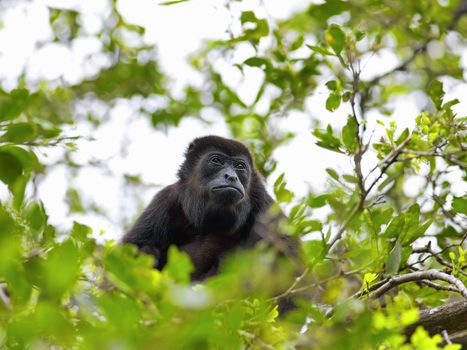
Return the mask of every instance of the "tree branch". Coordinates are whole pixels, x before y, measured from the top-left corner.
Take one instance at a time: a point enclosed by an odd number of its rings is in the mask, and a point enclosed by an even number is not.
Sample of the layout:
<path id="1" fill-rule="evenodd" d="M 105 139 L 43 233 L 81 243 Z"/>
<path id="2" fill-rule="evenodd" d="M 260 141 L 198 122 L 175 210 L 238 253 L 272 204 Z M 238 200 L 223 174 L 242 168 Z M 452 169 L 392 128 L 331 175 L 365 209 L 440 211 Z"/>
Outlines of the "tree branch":
<path id="1" fill-rule="evenodd" d="M 376 299 L 378 298 L 393 288 L 399 285 L 404 283 L 421 281 L 428 280 L 430 281 L 435 280 L 439 280 L 447 282 L 456 287 L 458 291 L 463 297 L 467 299 L 467 289 L 462 282 L 454 276 L 448 274 L 435 269 L 431 269 L 426 271 L 420 271 L 409 273 L 403 275 L 393 276 L 389 278 L 387 282 L 382 285 L 378 289 L 371 286 L 368 289 L 369 292 L 373 291 L 372 298 Z"/>
<path id="2" fill-rule="evenodd" d="M 452 334 L 458 332 L 467 330 L 467 299 L 455 301 L 438 307 L 420 310 L 419 320 L 405 329 L 404 333 L 408 337 L 413 333 L 418 326 L 423 326 L 431 335 L 441 333 L 445 330 L 448 334 Z"/>

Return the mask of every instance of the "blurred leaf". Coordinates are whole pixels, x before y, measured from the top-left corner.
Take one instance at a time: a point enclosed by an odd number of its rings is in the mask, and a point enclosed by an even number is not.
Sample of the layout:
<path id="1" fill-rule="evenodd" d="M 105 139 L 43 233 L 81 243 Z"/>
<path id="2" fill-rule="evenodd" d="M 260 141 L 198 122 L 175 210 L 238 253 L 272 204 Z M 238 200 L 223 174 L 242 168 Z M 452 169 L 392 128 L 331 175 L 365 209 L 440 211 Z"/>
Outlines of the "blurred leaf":
<path id="1" fill-rule="evenodd" d="M 315 143 L 319 146 L 339 153 L 343 153 L 340 148 L 341 145 L 339 139 L 337 139 L 334 135 L 331 125 L 327 125 L 329 126 L 324 130 L 318 129 L 314 129 L 313 134 L 318 140 L 319 141 Z"/>
<path id="2" fill-rule="evenodd" d="M 293 199 L 294 195 L 293 193 L 286 189 L 286 183 L 284 180 L 285 173 L 282 173 L 275 182 L 274 185 L 274 193 L 278 202 L 284 202 L 288 203 Z"/>
<path id="3" fill-rule="evenodd" d="M 27 123 L 17 123 L 8 125 L 6 133 L 2 136 L 5 140 L 16 143 L 20 143 L 34 139 L 35 135 L 35 130 L 31 124 Z"/>
<path id="4" fill-rule="evenodd" d="M 267 68 L 270 64 L 271 63 L 267 60 L 263 58 L 259 57 L 250 57 L 244 61 L 244 65 L 245 64 L 252 67 L 265 67 Z"/>
<path id="5" fill-rule="evenodd" d="M 323 47 L 319 46 L 309 45 L 305 45 L 309 48 L 315 52 L 321 54 L 325 56 L 329 56 L 333 55 L 333 53 L 327 49 Z"/>
<path id="6" fill-rule="evenodd" d="M 399 270 L 401 259 L 402 246 L 399 241 L 400 240 L 397 240 L 393 248 L 390 252 L 387 259 L 386 266 L 386 273 L 392 275 L 397 274 Z"/>
<path id="7" fill-rule="evenodd" d="M 357 184 L 359 181 L 357 177 L 350 175 L 345 174 L 342 176 L 347 182 Z"/>
<path id="8" fill-rule="evenodd" d="M 56 245 L 45 257 L 35 257 L 29 260 L 26 264 L 27 273 L 30 280 L 40 288 L 45 297 L 50 297 L 59 298 L 73 286 L 77 281 L 77 277 L 80 270 L 79 250 L 71 240 L 67 240 L 62 243 Z"/>
<path id="9" fill-rule="evenodd" d="M 177 4 L 190 1 L 191 0 L 176 0 L 172 1 L 168 1 L 162 2 L 158 5 L 167 6 Z"/>
<path id="10" fill-rule="evenodd" d="M 68 188 L 65 199 L 67 204 L 68 204 L 70 214 L 71 213 L 84 213 L 86 210 L 81 198 L 81 194 L 80 193 L 77 189 L 73 188 Z"/>
<path id="11" fill-rule="evenodd" d="M 333 179 L 338 180 L 339 180 L 339 176 L 335 170 L 331 168 L 326 168 L 325 170 Z"/>
<path id="12" fill-rule="evenodd" d="M 37 234 L 41 232 L 45 228 L 47 221 L 47 215 L 44 208 L 43 203 L 34 201 L 27 204 L 25 210 L 25 217 L 29 224 L 37 239 Z"/>
<path id="13" fill-rule="evenodd" d="M 325 34 L 325 38 L 328 43 L 333 49 L 336 54 L 339 55 L 343 49 L 345 45 L 345 41 L 346 37 L 345 34 L 341 28 L 341 27 L 335 24 L 331 24 L 329 28 L 326 30 Z"/>
<path id="14" fill-rule="evenodd" d="M 331 80 L 325 83 L 326 86 L 329 90 L 334 91 L 338 90 L 339 86 L 338 82 L 335 80 Z"/>
<path id="15" fill-rule="evenodd" d="M 439 80 L 436 80 L 432 81 L 428 89 L 428 93 L 436 108 L 440 111 L 442 103 L 444 97 L 444 93 L 443 86 L 442 82 L 438 81 Z"/>
<path id="16" fill-rule="evenodd" d="M 340 105 L 341 101 L 341 97 L 340 94 L 336 93 L 331 93 L 327 99 L 326 102 L 326 109 L 332 112 L 333 111 L 337 109 Z"/>
<path id="17" fill-rule="evenodd" d="M 78 241 L 85 242 L 88 238 L 92 233 L 92 229 L 88 226 L 81 224 L 77 222 L 73 222 L 73 227 L 70 233 L 70 237 Z"/>
<path id="18" fill-rule="evenodd" d="M 28 101 L 29 95 L 29 91 L 25 89 L 18 89 L 12 90 L 10 94 L 7 93 L 0 89 L 0 122 L 7 120 L 12 120 L 18 117 L 22 113 L 26 106 Z"/>
<path id="19" fill-rule="evenodd" d="M 454 197 L 452 201 L 452 208 L 456 211 L 465 215 L 467 215 L 467 198 L 465 197 Z"/>
<path id="20" fill-rule="evenodd" d="M 405 128 L 403 132 L 400 135 L 396 141 L 396 144 L 399 145 L 403 142 L 408 138 L 410 133 L 408 129 L 409 128 Z"/>
<path id="21" fill-rule="evenodd" d="M 184 284 L 188 284 L 190 281 L 190 275 L 193 270 L 193 266 L 191 261 L 187 254 L 179 251 L 173 244 L 168 251 L 168 261 L 163 270 L 163 272 L 169 276 L 176 282 Z"/>
<path id="22" fill-rule="evenodd" d="M 245 29 L 244 32 L 247 39 L 257 40 L 269 34 L 269 26 L 267 20 L 263 19 L 258 19 L 253 11 L 245 11 L 241 13 L 240 20 L 243 26 L 249 23 L 255 25 L 255 28 L 251 29 Z"/>
<path id="23" fill-rule="evenodd" d="M 355 120 L 352 116 L 348 116 L 347 124 L 342 128 L 342 142 L 349 152 L 352 153 L 357 149 L 358 141 L 358 126 Z"/>
<path id="24" fill-rule="evenodd" d="M 309 199 L 308 203 L 311 208 L 318 208 L 322 207 L 327 204 L 326 203 L 328 196 L 329 195 L 318 195 L 320 196 L 313 197 Z"/>
<path id="25" fill-rule="evenodd" d="M 349 4 L 345 1 L 339 0 L 329 0 L 321 4 L 312 4 L 309 8 L 307 12 L 309 16 L 313 18 L 318 20 L 325 21 L 331 17 L 339 14 L 345 10 L 349 8 Z"/>
<path id="26" fill-rule="evenodd" d="M 13 184 L 15 180 L 23 174 L 23 166 L 20 160 L 8 152 L 3 152 L 0 147 L 0 180 L 7 184 Z"/>

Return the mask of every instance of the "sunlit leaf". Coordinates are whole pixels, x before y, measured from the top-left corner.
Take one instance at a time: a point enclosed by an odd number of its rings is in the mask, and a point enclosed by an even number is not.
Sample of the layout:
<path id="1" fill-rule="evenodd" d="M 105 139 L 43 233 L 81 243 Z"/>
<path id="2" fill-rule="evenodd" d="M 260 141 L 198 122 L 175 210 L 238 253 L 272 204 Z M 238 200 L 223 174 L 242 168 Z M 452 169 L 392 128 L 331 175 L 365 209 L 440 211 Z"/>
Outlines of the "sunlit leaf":
<path id="1" fill-rule="evenodd" d="M 333 49 L 336 54 L 339 55 L 343 49 L 345 45 L 345 41 L 346 37 L 345 34 L 341 28 L 337 25 L 333 24 L 326 30 L 325 34 L 325 38 L 328 43 Z"/>
<path id="2" fill-rule="evenodd" d="M 341 97 L 340 94 L 336 93 L 331 93 L 327 99 L 326 102 L 326 109 L 332 112 L 333 111 L 337 109 L 340 105 L 341 101 Z"/>

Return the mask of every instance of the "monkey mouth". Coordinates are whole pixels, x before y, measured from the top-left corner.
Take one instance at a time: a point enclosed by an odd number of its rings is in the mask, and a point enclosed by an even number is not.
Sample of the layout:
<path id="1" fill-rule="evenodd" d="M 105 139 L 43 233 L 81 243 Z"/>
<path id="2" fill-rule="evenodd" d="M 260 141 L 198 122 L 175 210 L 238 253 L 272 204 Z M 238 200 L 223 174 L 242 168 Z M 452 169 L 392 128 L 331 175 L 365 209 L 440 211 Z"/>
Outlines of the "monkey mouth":
<path id="1" fill-rule="evenodd" d="M 212 190 L 213 192 L 229 190 L 234 190 L 237 192 L 243 197 L 244 195 L 243 191 L 237 187 L 230 185 L 223 185 L 221 186 L 216 186 L 212 188 Z"/>

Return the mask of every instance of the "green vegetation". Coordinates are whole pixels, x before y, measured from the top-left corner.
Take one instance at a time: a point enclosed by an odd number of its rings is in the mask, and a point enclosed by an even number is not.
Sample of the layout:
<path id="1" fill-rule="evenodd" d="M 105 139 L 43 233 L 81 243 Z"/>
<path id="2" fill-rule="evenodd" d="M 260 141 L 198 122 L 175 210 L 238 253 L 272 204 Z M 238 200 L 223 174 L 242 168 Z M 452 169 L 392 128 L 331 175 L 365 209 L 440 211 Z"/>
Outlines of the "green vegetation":
<path id="1" fill-rule="evenodd" d="M 467 124 L 458 100 L 445 98 L 445 92 L 466 81 L 460 55 L 466 51 L 467 18 L 465 1 L 331 0 L 312 5 L 282 21 L 275 21 L 248 10 L 231 19 L 240 28 L 227 39 L 208 42 L 190 58 L 192 66 L 205 78 L 205 86 L 186 86 L 182 94 L 172 95 L 170 78 L 160 69 L 154 47 L 143 43 L 144 28 L 126 22 L 114 1 L 99 32 L 92 34 L 102 42 L 101 54 L 111 62 L 73 84 L 57 80 L 34 82 L 22 75 L 13 89 L 0 82 L 0 182 L 9 195 L 0 202 L 0 348 L 11 349 L 355 349 L 461 349 L 450 341 L 463 340 L 458 331 L 467 330 L 467 252 L 467 197 L 451 190 L 454 182 L 465 181 L 467 164 Z M 188 257 L 172 248 L 165 270 L 154 270 L 152 257 L 136 254 L 136 248 L 109 242 L 98 244 L 92 235 L 94 229 L 76 222 L 67 233 L 49 224 L 47 211 L 33 187 L 51 171 L 42 156 L 44 151 L 66 147 L 61 164 L 78 172 L 82 166 L 72 159 L 80 136 L 70 132 L 70 126 L 82 123 L 97 127 L 110 122 L 108 115 L 117 100 L 132 99 L 155 128 L 176 127 L 183 118 L 201 118 L 208 107 L 223 116 L 233 137 L 251 145 L 258 167 L 273 186 L 277 204 L 288 216 L 282 230 L 295 237 L 313 236 L 303 242 L 303 272 L 297 275 L 291 267 L 274 262 L 273 253 L 264 247 L 230 256 L 221 274 L 195 286 L 188 281 L 191 267 Z M 272 179 L 276 164 L 273 151 L 295 136 L 270 127 L 293 111 L 304 111 L 306 101 L 320 85 L 328 88 L 320 103 L 336 115 L 325 123 L 315 119 L 309 134 L 318 146 L 339 154 L 353 166 L 353 173 L 343 174 L 329 167 L 327 187 L 300 197 L 287 188 L 288 173 Z M 80 11 L 49 8 L 52 41 L 67 46 L 85 34 Z M 254 68 L 265 75 L 255 97 L 247 104 L 227 82 L 214 63 L 222 58 L 243 74 Z M 415 127 L 401 130 L 392 117 L 397 100 L 415 94 L 425 103 L 420 115 L 406 115 Z M 362 76 L 367 60 L 382 53 L 392 53 L 399 63 L 365 80 Z M 71 185 L 66 195 L 70 212 L 97 211 L 82 204 L 79 190 Z M 279 317 L 277 303 L 294 296 L 296 308 Z M 232 60 L 234 52 L 247 45 L 255 54 L 239 63 Z M 145 108 L 145 101 L 161 97 L 166 103 L 154 109 Z M 415 178 L 421 185 L 416 193 L 404 191 L 405 184 Z M 126 176 L 126 187 L 142 185 L 138 176 Z M 420 310 L 439 306 L 444 317 Z M 187 0 L 164 2 L 163 6 L 183 6 Z M 0 2 L 0 14 L 16 2 Z M 349 116 L 336 113 L 341 106 L 349 107 Z M 307 162 L 307 150 L 303 150 L 302 161 Z M 410 326 L 417 321 L 427 328 Z"/>

